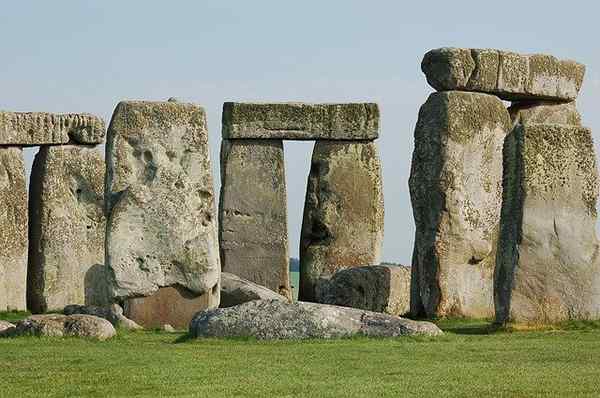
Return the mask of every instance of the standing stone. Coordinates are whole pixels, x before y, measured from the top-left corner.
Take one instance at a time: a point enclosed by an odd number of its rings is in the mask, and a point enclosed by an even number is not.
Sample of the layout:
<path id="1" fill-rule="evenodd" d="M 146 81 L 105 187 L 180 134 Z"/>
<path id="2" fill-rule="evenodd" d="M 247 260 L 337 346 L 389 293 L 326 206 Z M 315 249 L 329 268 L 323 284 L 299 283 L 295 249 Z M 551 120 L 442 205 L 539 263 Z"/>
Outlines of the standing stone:
<path id="1" fill-rule="evenodd" d="M 502 193 L 502 147 L 504 139 L 510 128 L 509 115 L 502 102 L 497 97 L 485 94 L 451 91 L 432 94 L 421 108 L 415 131 L 415 146 L 409 183 L 416 228 L 416 233 L 413 263 L 413 311 L 420 307 L 428 317 L 443 316 L 491 317 L 494 313 L 493 302 L 493 278 Z"/>
<path id="2" fill-rule="evenodd" d="M 60 310 L 69 304 L 103 305 L 108 304 L 104 258 L 105 217 L 103 212 L 105 163 L 101 152 L 93 147 L 69 145 L 65 146 L 43 146 L 35 157 L 30 184 L 30 240 L 27 295 L 28 309 L 35 313 Z"/>
<path id="3" fill-rule="evenodd" d="M 520 125 L 507 137 L 504 152 L 505 175 L 500 237 L 496 269 L 495 290 L 496 318 L 498 323 L 511 322 L 541 324 L 577 319 L 598 319 L 600 315 L 600 261 L 598 257 L 599 246 L 596 235 L 598 180 L 594 147 L 590 130 L 581 127 L 543 124 Z"/>
<path id="4" fill-rule="evenodd" d="M 28 201 L 25 178 L 25 169 L 22 151 L 20 148 L 8 147 L 0 147 L 0 311 L 15 310 L 26 310 L 26 283 L 28 236 L 28 218 L 27 205 Z"/>
<path id="5" fill-rule="evenodd" d="M 283 145 L 281 140 L 223 140 L 221 150 L 221 170 L 222 180 L 219 211 L 219 235 L 222 266 L 223 270 L 268 288 L 290 299 L 291 291 L 289 279 L 286 190 Z"/>
<path id="6" fill-rule="evenodd" d="M 134 101 L 118 103 L 108 130 L 106 157 L 107 168 L 105 189 L 107 212 L 106 257 L 112 296 L 117 299 L 157 295 L 160 288 L 176 286 L 188 290 L 194 297 L 213 292 L 218 295 L 220 267 L 214 199 L 205 112 L 197 105 L 174 102 L 151 102 Z M 170 300 L 168 296 L 158 295 L 157 301 Z M 219 306 L 217 300 L 206 305 L 210 307 Z M 198 303 L 197 310 L 201 310 L 205 303 Z M 140 324 L 136 318 L 126 315 Z"/>
<path id="7" fill-rule="evenodd" d="M 352 267 L 379 263 L 382 248 L 384 211 L 381 171 L 381 166 L 376 144 L 370 141 L 351 141 L 346 142 L 326 140 L 316 142 L 313 152 L 306 196 L 300 246 L 300 283 L 299 298 L 305 301 L 313 301 L 317 299 L 315 290 L 320 277 L 328 277 L 341 268 Z"/>
<path id="8" fill-rule="evenodd" d="M 513 103 L 508 109 L 514 127 L 518 124 L 556 124 L 576 126 L 581 126 L 581 117 L 576 107 L 575 102 L 559 103 L 544 101 L 526 101 Z"/>

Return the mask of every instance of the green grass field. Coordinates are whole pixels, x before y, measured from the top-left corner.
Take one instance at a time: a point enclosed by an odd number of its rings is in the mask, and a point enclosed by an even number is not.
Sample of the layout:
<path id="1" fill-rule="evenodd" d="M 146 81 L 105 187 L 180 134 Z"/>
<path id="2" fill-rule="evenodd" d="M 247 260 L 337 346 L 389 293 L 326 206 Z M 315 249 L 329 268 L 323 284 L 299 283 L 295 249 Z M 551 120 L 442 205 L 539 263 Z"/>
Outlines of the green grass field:
<path id="1" fill-rule="evenodd" d="M 352 339 L 329 341 L 295 341 L 263 342 L 252 340 L 187 340 L 184 334 L 170 334 L 159 332 L 120 332 L 116 338 L 103 342 L 72 338 L 40 338 L 28 337 L 0 339 L 0 396 L 14 397 L 35 396 L 165 396 L 250 397 L 289 396 L 316 397 L 453 396 L 470 397 L 493 396 L 600 396 L 600 323 L 571 324 L 560 330 L 487 333 L 487 323 L 480 321 L 454 321 L 439 322 L 446 335 L 438 338 Z M 14 319 L 20 316 L 1 314 L 0 319 Z"/>

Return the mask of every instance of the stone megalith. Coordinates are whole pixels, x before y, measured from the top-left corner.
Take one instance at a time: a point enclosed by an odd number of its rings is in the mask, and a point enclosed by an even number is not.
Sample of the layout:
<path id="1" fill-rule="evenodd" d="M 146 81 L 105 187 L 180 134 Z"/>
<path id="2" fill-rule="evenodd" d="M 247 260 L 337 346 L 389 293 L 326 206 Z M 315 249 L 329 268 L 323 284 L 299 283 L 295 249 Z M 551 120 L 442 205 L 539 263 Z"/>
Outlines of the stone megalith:
<path id="1" fill-rule="evenodd" d="M 416 230 L 413 260 L 411 310 L 431 317 L 444 316 L 493 317 L 493 279 L 502 194 L 502 147 L 504 139 L 510 128 L 509 115 L 501 100 L 492 95 L 455 91 L 432 93 L 420 110 L 415 132 L 415 146 L 409 184 Z"/>
<path id="2" fill-rule="evenodd" d="M 598 257 L 599 246 L 595 228 L 597 216 L 598 179 L 596 160 L 591 133 L 588 129 L 575 126 L 540 124 L 518 125 L 506 139 L 504 151 L 504 195 L 501 220 L 501 229 L 496 266 L 495 291 L 496 321 L 501 324 L 508 322 L 539 324 L 576 319 L 598 319 L 600 315 L 600 261 Z"/>
<path id="3" fill-rule="evenodd" d="M 558 101 L 572 101 L 577 97 L 582 84 L 585 72 L 585 66 L 572 60 L 560 60 L 550 55 L 538 54 L 519 54 L 505 51 L 489 49 L 441 48 L 430 51 L 424 56 L 421 67 L 427 78 L 428 83 L 438 91 L 457 90 L 482 92 L 496 95 L 505 100 L 535 100 L 544 99 Z"/>
<path id="4" fill-rule="evenodd" d="M 339 269 L 380 263 L 383 235 L 384 208 L 383 203 L 383 192 L 380 161 L 376 145 L 371 141 L 346 141 L 318 140 L 315 144 L 308 181 L 300 243 L 300 280 L 299 299 L 305 301 L 315 301 L 317 284 L 320 278 L 332 276 Z"/>
<path id="5" fill-rule="evenodd" d="M 60 146 L 43 146 L 35 157 L 30 183 L 29 228 L 30 244 L 29 248 L 27 301 L 29 310 L 35 313 L 60 310 L 70 304 L 103 305 L 108 304 L 104 255 L 105 224 L 104 209 L 104 186 L 105 164 L 103 154 L 95 147 L 72 145 Z"/>
<path id="6" fill-rule="evenodd" d="M 514 127 L 518 124 L 556 124 L 576 126 L 581 126 L 581 117 L 576 107 L 576 102 L 560 103 L 545 101 L 525 101 L 513 103 L 508 109 Z"/>
<path id="7" fill-rule="evenodd" d="M 196 302 L 196 309 L 218 306 L 220 264 L 217 235 L 217 227 L 205 111 L 194 103 L 127 101 L 117 104 L 107 133 L 105 196 L 107 216 L 106 247 L 106 265 L 108 269 L 111 294 L 116 300 L 156 295 L 155 300 L 174 300 L 173 309 L 183 309 L 188 301 L 205 294 L 210 296 Z M 172 287 L 190 294 L 180 295 L 162 294 L 159 290 Z M 129 314 L 125 315 L 139 323 L 144 323 Z M 171 317 L 178 318 L 181 314 L 173 313 Z"/>
<path id="8" fill-rule="evenodd" d="M 26 310 L 26 284 L 28 237 L 28 219 L 27 204 L 28 200 L 25 177 L 25 167 L 23 158 L 22 149 L 14 147 L 0 147 L 0 311 L 15 310 Z"/>
<path id="9" fill-rule="evenodd" d="M 228 272 L 268 288 L 286 297 L 291 298 L 288 245 L 286 190 L 283 144 L 281 140 L 223 140 L 221 148 L 221 193 L 219 207 L 219 236 L 222 270 Z"/>

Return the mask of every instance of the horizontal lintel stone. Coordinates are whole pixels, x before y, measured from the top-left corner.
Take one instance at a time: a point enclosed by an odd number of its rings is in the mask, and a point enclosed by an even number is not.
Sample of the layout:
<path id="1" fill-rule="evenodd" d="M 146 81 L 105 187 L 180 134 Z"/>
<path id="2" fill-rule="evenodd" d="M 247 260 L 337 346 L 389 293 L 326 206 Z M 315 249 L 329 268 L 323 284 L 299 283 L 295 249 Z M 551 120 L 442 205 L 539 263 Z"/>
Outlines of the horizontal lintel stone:
<path id="1" fill-rule="evenodd" d="M 222 126 L 222 138 L 227 139 L 274 139 L 307 140 L 323 139 L 336 140 L 373 140 L 378 138 L 379 124 L 379 109 L 377 104 L 371 103 L 312 104 L 304 103 L 246 103 L 226 102 L 223 107 Z"/>

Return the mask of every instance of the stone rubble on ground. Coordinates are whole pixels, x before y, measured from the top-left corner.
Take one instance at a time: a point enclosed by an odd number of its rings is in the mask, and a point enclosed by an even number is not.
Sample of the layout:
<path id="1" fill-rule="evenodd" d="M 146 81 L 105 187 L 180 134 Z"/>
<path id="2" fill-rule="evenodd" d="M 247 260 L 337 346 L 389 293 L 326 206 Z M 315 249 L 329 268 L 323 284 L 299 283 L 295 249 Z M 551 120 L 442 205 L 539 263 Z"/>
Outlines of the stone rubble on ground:
<path id="1" fill-rule="evenodd" d="M 94 339 L 102 341 L 116 336 L 116 331 L 112 324 L 105 319 L 96 316 L 88 315 L 45 314 L 43 315 L 34 315 L 27 318 L 16 323 L 13 336 L 59 337 L 82 337 Z"/>

